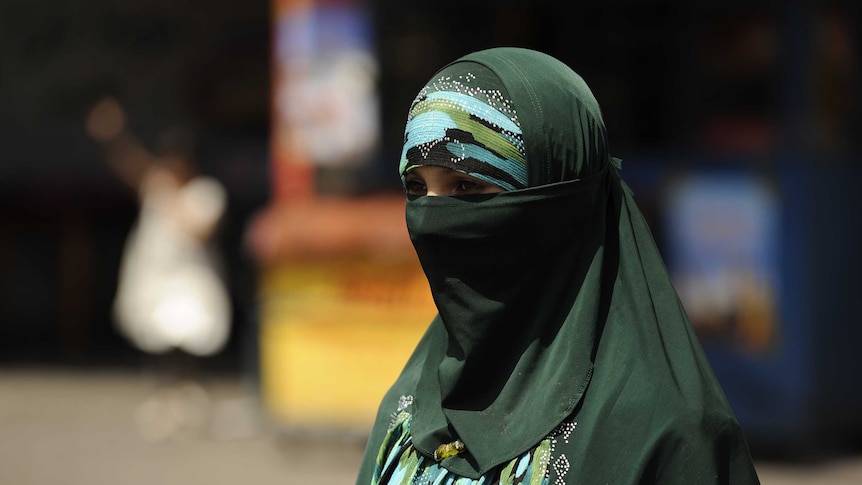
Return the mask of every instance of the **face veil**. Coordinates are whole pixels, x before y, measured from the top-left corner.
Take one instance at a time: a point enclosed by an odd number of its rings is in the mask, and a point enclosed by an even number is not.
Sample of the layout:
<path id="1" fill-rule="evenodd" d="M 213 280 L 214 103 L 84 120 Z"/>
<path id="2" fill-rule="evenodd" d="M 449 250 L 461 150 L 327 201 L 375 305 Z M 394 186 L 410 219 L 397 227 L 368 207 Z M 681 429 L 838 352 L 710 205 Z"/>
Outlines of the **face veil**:
<path id="1" fill-rule="evenodd" d="M 447 459 L 447 466 L 465 476 L 475 476 L 534 445 L 573 411 L 590 381 L 594 342 L 609 301 L 601 299 L 605 268 L 609 190 L 618 179 L 608 157 L 605 131 L 597 103 L 579 76 L 556 60 L 529 50 L 501 49 L 468 56 L 442 69 L 414 101 L 407 127 L 401 165 L 402 175 L 413 166 L 439 165 L 493 181 L 505 178 L 497 173 L 508 166 L 507 192 L 491 196 L 410 198 L 406 210 L 408 230 L 429 282 L 440 315 L 431 326 L 439 331 L 432 343 L 416 394 L 412 431 L 415 448 L 429 455 L 441 443 L 461 439 L 469 452 Z M 428 98 L 436 96 L 450 101 L 435 106 L 442 113 L 428 121 Z M 454 102 L 467 93 L 480 96 L 481 108 Z M 485 157 L 460 158 L 466 139 Z M 527 78 L 524 61 L 535 66 L 531 73 L 545 73 L 538 79 Z M 481 135 L 464 136 L 469 128 Z"/>

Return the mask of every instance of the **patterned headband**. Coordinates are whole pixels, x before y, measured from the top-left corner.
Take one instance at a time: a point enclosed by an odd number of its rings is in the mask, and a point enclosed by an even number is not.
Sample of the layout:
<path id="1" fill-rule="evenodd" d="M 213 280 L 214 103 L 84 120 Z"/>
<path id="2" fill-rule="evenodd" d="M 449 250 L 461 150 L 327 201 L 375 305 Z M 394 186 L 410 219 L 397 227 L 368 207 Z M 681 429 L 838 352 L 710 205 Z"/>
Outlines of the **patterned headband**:
<path id="1" fill-rule="evenodd" d="M 517 115 L 511 102 L 496 77 L 486 67 L 473 63 L 452 64 L 421 90 L 414 101 L 409 112 L 399 170 L 402 177 L 415 167 L 431 165 L 440 166 L 461 172 L 508 190 L 515 190 L 527 187 L 527 172 L 525 150 Z"/>

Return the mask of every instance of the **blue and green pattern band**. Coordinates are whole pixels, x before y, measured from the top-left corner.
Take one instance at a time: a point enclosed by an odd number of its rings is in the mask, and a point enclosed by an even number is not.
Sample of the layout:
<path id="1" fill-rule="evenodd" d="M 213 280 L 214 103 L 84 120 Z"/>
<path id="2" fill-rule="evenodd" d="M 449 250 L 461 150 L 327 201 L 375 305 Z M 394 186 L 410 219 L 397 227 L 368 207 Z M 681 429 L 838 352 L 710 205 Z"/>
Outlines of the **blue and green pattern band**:
<path id="1" fill-rule="evenodd" d="M 446 69 L 419 92 L 409 112 L 399 170 L 402 177 L 413 168 L 427 165 L 440 166 L 461 172 L 508 190 L 517 190 L 527 186 L 526 159 L 522 133 L 515 110 L 495 76 L 483 66 L 472 64 L 454 65 Z"/>

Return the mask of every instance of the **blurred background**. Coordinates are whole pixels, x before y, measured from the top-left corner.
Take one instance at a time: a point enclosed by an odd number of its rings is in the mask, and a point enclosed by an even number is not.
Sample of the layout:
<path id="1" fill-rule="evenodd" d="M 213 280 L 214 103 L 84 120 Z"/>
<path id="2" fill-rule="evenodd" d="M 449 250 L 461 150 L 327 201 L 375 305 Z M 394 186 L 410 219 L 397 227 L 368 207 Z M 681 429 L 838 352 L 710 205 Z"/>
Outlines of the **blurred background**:
<path id="1" fill-rule="evenodd" d="M 633 187 L 719 379 L 751 443 L 763 484 L 862 484 L 862 320 L 859 307 L 862 192 L 854 186 L 861 174 L 860 7 L 853 1 L 612 1 L 583 6 L 565 3 L 464 0 L 455 7 L 384 0 L 200 0 L 125 2 L 109 0 L 0 0 L 0 430 L 0 483 L 82 483 L 352 483 L 377 404 L 435 311 L 403 225 L 401 186 L 395 170 L 408 105 L 430 76 L 447 62 L 480 48 L 509 45 L 539 49 L 564 61 L 584 77 L 602 105 L 614 155 L 623 159 L 623 176 Z"/>

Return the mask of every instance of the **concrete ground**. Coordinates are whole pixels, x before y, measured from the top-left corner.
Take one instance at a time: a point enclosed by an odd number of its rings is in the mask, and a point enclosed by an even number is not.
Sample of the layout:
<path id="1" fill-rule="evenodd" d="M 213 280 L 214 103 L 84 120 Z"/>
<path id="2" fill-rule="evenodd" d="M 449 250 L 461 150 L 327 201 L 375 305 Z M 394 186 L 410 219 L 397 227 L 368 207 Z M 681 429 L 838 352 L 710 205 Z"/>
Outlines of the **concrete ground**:
<path id="1" fill-rule="evenodd" d="M 6 368 L 0 370 L 0 485 L 52 484 L 73 485 L 201 484 L 212 485 L 248 483 L 258 485 L 277 484 L 352 485 L 364 445 L 359 438 L 315 435 L 288 436 L 267 424 L 251 391 L 235 379 L 223 379 L 210 383 L 208 394 L 190 385 L 156 393 L 150 379 L 130 372 L 88 371 Z M 818 464 L 757 463 L 763 485 L 862 485 L 862 455 Z"/>

